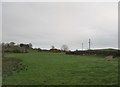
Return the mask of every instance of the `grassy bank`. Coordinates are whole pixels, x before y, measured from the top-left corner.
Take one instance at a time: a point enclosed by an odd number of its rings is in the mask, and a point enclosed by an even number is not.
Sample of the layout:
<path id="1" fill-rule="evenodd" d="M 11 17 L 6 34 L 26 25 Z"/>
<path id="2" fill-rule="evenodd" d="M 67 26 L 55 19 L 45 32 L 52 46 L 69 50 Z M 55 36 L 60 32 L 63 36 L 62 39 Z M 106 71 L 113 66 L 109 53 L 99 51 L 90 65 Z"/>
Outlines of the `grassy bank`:
<path id="1" fill-rule="evenodd" d="M 71 55 L 67 55 L 63 53 L 59 53 L 41 52 L 34 52 L 35 51 L 31 52 L 18 54 L 20 53 L 15 53 L 7 54 L 6 57 L 12 58 L 10 57 L 17 58 L 18 58 L 22 60 L 22 63 L 28 66 L 28 69 L 17 73 L 16 71 L 13 75 L 7 77 L 3 82 L 3 84 L 10 85 L 99 85 L 104 84 L 102 85 L 113 84 L 117 84 L 118 72 L 118 60 L 116 59 L 112 59 L 108 61 L 108 59 L 99 57 L 100 56 L 85 56 Z"/>

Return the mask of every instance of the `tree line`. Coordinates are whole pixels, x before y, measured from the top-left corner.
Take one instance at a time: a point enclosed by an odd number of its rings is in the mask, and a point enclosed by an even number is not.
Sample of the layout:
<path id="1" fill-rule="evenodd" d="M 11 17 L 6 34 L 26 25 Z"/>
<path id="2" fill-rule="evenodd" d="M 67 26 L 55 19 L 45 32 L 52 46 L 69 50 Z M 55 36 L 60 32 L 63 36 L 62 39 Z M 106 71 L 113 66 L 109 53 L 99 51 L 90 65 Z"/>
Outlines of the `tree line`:
<path id="1" fill-rule="evenodd" d="M 69 50 L 68 46 L 64 44 L 65 45 L 62 45 L 60 49 L 56 48 L 53 44 L 49 50 L 45 49 L 38 48 L 34 48 L 34 50 L 42 51 L 55 52 L 65 52 L 69 51 Z"/>
<path id="2" fill-rule="evenodd" d="M 69 50 L 68 46 L 67 45 L 63 45 L 62 44 L 61 49 L 59 49 L 52 45 L 51 47 L 52 48 L 48 50 L 48 49 L 34 48 L 33 47 L 31 43 L 25 44 L 23 43 L 17 44 L 14 42 L 11 42 L 7 43 L 2 43 L 2 53 L 4 54 L 5 53 L 9 53 L 7 52 L 12 53 L 28 53 L 29 51 L 29 49 L 40 51 L 44 51 L 55 52 L 65 52 Z"/>
<path id="3" fill-rule="evenodd" d="M 11 42 L 9 43 L 2 43 L 2 53 L 6 52 L 10 52 L 11 54 L 11 52 L 18 53 L 27 53 L 28 51 L 28 49 L 32 49 L 32 44 L 31 43 L 27 44 L 19 43 L 21 44 L 15 44 L 15 42 Z"/>

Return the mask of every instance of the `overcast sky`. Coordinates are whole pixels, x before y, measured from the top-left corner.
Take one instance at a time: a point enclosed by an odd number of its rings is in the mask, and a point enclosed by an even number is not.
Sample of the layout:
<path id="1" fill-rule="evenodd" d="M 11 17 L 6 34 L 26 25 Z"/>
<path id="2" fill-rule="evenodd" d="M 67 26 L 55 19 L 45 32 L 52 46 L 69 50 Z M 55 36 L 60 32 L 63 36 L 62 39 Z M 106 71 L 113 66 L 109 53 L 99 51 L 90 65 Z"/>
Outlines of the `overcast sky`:
<path id="1" fill-rule="evenodd" d="M 35 47 L 46 48 L 50 49 L 52 44 L 53 45 L 57 48 L 62 48 L 60 47 L 64 44 L 68 45 L 69 49 L 73 50 L 82 48 L 82 43 L 84 43 L 84 49 L 88 49 L 88 40 L 90 37 L 91 41 L 91 48 L 105 48 L 110 47 L 117 48 L 118 46 L 118 11 L 117 2 L 74 2 L 76 3 L 70 2 L 62 2 L 58 3 L 52 2 L 45 2 L 47 3 L 39 2 L 40 3 L 34 2 L 26 2 L 28 3 L 23 2 L 11 3 L 5 2 L 3 3 L 2 12 L 2 25 L 3 33 L 2 31 L 3 37 L 3 41 L 5 42 L 9 42 L 13 41 L 17 43 L 32 43 L 34 48 Z"/>

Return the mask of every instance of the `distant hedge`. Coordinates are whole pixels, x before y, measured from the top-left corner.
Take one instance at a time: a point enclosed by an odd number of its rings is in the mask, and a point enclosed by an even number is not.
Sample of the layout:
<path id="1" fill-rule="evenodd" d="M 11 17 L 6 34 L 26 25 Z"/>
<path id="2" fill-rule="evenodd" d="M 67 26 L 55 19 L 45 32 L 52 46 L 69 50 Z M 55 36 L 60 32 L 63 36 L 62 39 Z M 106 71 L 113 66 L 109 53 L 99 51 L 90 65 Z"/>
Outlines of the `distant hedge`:
<path id="1" fill-rule="evenodd" d="M 29 51 L 24 52 L 20 49 L 11 49 L 13 50 L 8 49 L 6 50 L 4 50 L 4 52 L 11 53 L 27 53 Z"/>
<path id="2" fill-rule="evenodd" d="M 66 52 L 66 54 L 77 55 L 96 55 L 107 56 L 111 55 L 115 57 L 120 57 L 120 51 L 116 50 L 88 50 L 84 51 L 70 51 Z"/>
<path id="3" fill-rule="evenodd" d="M 4 52 L 15 53 L 27 53 L 28 51 L 23 48 L 19 47 L 6 47 L 5 49 L 4 47 Z"/>

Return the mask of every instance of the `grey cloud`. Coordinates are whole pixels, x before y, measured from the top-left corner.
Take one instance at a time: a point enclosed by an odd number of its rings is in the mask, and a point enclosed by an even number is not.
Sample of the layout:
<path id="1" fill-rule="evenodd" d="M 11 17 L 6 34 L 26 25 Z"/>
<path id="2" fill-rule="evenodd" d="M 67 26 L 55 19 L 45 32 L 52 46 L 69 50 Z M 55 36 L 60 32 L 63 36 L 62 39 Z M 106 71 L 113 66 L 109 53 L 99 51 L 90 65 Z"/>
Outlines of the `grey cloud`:
<path id="1" fill-rule="evenodd" d="M 60 48 L 62 44 L 66 44 L 68 45 L 70 49 L 81 49 L 81 43 L 84 42 L 84 48 L 87 49 L 88 47 L 88 39 L 91 38 L 92 42 L 92 46 L 93 48 L 112 47 L 117 48 L 118 44 L 117 37 L 118 39 L 118 30 L 117 25 L 118 27 L 117 21 L 118 23 L 117 3 L 109 2 L 89 2 L 69 3 L 62 2 L 60 3 L 51 2 L 49 3 L 45 3 L 41 2 L 37 3 L 32 2 L 30 3 L 19 3 L 21 2 L 13 3 L 9 3 L 5 2 L 7 3 L 3 3 L 3 41 L 7 42 L 12 41 L 19 43 L 22 42 L 28 43 L 30 42 L 32 43 L 34 47 L 49 48 L 50 48 L 51 45 L 55 45 L 56 47 Z"/>

